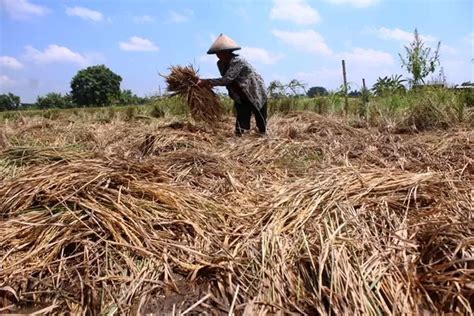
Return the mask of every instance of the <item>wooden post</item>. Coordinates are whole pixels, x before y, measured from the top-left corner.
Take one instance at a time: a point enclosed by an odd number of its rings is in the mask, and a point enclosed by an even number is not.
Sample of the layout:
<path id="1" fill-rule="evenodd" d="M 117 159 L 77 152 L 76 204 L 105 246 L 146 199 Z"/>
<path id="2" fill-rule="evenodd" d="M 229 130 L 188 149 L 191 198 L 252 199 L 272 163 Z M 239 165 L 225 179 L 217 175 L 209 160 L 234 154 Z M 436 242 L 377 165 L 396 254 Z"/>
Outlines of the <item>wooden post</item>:
<path id="1" fill-rule="evenodd" d="M 344 81 L 344 95 L 345 101 L 344 110 L 344 114 L 347 115 L 348 113 L 348 104 L 347 87 L 346 70 L 345 66 L 345 62 L 346 61 L 342 60 L 343 79 Z"/>
<path id="2" fill-rule="evenodd" d="M 366 106 L 368 102 L 368 92 L 366 87 L 365 78 L 362 79 L 363 87 L 363 102 L 364 106 Z"/>
<path id="3" fill-rule="evenodd" d="M 367 91 L 365 82 L 365 78 L 362 78 L 363 89 L 363 93 L 364 99 L 363 98 L 364 104 L 365 105 L 367 101 L 367 93 L 366 93 Z"/>
<path id="4" fill-rule="evenodd" d="M 368 97 L 368 93 L 366 88 L 365 79 L 366 78 L 362 78 L 362 106 L 363 106 L 362 110 L 362 114 L 365 118 L 366 117 L 367 109 Z"/>

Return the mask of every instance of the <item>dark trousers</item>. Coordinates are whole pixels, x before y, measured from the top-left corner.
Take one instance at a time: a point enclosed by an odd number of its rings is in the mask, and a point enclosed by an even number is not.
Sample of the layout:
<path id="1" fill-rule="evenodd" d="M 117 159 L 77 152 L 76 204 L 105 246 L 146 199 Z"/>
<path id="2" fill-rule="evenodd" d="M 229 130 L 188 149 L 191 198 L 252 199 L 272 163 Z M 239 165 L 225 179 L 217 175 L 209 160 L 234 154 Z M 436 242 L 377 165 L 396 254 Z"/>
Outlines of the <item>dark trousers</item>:
<path id="1" fill-rule="evenodd" d="M 267 108 L 266 102 L 263 107 L 259 110 L 249 101 L 247 97 L 241 97 L 239 103 L 235 102 L 234 104 L 236 112 L 235 134 L 240 137 L 244 132 L 250 130 L 250 124 L 252 113 L 255 115 L 255 119 L 258 130 L 261 134 L 266 134 Z"/>

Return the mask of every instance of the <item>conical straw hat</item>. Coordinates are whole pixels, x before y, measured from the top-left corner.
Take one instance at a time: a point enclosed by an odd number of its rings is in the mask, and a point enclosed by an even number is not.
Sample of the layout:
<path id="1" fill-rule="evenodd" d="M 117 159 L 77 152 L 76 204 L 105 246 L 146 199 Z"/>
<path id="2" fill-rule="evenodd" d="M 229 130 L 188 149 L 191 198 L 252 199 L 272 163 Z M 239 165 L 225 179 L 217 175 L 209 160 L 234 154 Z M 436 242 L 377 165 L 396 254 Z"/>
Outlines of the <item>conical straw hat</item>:
<path id="1" fill-rule="evenodd" d="M 221 33 L 211 46 L 208 51 L 207 54 L 214 54 L 219 51 L 223 51 L 228 50 L 232 51 L 241 49 L 241 47 L 237 45 L 237 43 L 227 36 Z"/>

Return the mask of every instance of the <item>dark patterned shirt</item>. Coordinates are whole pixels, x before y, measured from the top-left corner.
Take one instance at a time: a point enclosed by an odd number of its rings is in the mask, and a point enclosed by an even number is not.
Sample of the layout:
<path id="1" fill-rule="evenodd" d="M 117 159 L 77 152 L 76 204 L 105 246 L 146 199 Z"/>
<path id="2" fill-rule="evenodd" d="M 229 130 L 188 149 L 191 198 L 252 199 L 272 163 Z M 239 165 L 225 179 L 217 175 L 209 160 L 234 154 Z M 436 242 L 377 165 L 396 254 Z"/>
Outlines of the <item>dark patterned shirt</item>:
<path id="1" fill-rule="evenodd" d="M 229 92 L 229 96 L 237 103 L 241 103 L 240 96 L 242 92 L 254 106 L 259 110 L 260 110 L 267 101 L 267 96 L 264 82 L 262 78 L 246 60 L 236 55 L 230 61 L 228 65 L 219 60 L 217 65 L 223 78 L 209 79 L 210 84 L 214 86 L 226 86 Z"/>

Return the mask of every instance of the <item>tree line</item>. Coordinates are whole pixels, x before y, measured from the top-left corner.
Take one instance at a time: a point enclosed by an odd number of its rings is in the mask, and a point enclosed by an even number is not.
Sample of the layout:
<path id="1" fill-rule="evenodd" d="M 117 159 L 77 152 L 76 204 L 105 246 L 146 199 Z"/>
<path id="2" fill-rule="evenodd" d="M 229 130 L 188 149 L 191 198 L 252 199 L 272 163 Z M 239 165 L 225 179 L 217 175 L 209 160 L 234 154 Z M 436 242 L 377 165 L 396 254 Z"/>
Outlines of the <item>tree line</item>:
<path id="1" fill-rule="evenodd" d="M 38 96 L 36 101 L 33 105 L 34 108 L 42 109 L 55 108 L 62 108 L 85 107 L 108 106 L 114 104 L 127 105 L 142 104 L 147 102 L 149 98 L 142 98 L 135 95 L 130 89 L 121 90 L 120 85 L 123 78 L 116 74 L 104 65 L 97 65 L 88 67 L 79 71 L 72 79 L 70 84 L 71 88 L 70 93 L 64 94 L 52 92 L 42 96 Z M 11 110 L 17 110 L 21 108 L 20 97 L 10 93 L 0 95 L 0 111 Z"/>

